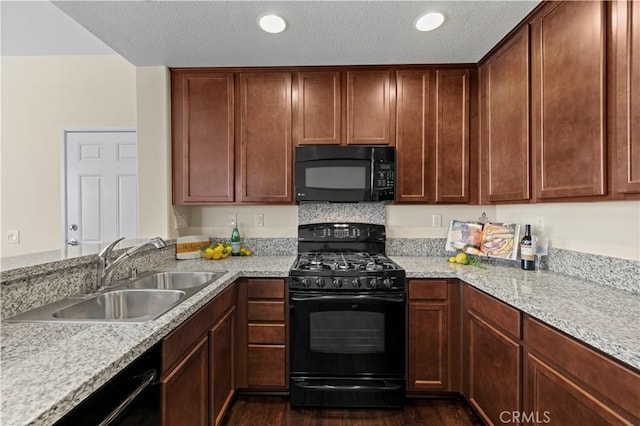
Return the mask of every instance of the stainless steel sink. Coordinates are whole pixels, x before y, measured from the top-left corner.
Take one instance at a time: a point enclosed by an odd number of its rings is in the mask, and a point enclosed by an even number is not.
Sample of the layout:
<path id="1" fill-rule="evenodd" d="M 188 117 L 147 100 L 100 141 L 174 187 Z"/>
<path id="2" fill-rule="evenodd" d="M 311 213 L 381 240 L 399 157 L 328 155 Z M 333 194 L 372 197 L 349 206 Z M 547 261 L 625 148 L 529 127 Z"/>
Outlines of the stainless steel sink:
<path id="1" fill-rule="evenodd" d="M 189 289 L 202 286 L 219 276 L 219 273 L 209 272 L 166 271 L 158 272 L 155 271 L 149 274 L 142 275 L 138 278 L 130 282 L 126 287 L 134 289 L 167 289 L 178 290 Z"/>
<path id="2" fill-rule="evenodd" d="M 123 280 L 95 294 L 88 296 L 70 297 L 3 320 L 7 322 L 60 322 L 87 323 L 102 322 L 117 323 L 121 322 L 132 323 L 149 321 L 157 318 L 181 303 L 218 278 L 227 271 L 213 272 L 165 271 L 149 271 L 134 279 Z"/>
<path id="3" fill-rule="evenodd" d="M 131 320 L 142 321 L 155 318 L 177 304 L 185 295 L 185 291 L 173 290 L 118 290 L 101 294 L 59 310 L 52 314 L 53 318 L 62 319 L 85 320 L 119 320 L 124 321 Z"/>

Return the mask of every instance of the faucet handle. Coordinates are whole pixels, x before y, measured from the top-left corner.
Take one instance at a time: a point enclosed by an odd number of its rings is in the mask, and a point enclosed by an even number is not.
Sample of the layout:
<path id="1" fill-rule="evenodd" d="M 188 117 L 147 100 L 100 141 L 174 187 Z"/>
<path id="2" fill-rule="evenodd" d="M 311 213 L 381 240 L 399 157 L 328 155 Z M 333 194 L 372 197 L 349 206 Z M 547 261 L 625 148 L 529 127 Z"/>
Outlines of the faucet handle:
<path id="1" fill-rule="evenodd" d="M 103 262 L 105 266 L 109 264 L 109 258 L 114 248 L 118 243 L 124 239 L 124 237 L 122 237 L 114 241 L 104 248 L 99 252 L 98 256 Z"/>

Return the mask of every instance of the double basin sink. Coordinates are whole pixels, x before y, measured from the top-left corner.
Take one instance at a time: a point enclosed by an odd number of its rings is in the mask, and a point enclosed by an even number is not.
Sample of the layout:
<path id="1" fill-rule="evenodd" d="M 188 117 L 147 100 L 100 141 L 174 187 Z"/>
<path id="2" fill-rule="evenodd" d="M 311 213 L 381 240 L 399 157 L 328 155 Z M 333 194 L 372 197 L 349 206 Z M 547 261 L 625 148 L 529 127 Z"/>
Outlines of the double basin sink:
<path id="1" fill-rule="evenodd" d="M 8 322 L 111 322 L 118 323 L 122 322 L 133 323 L 145 322 L 155 319 L 186 300 L 203 288 L 227 272 L 148 271 L 134 279 L 122 280 L 96 294 L 80 297 L 72 297 L 48 304 L 16 316 L 4 320 Z"/>

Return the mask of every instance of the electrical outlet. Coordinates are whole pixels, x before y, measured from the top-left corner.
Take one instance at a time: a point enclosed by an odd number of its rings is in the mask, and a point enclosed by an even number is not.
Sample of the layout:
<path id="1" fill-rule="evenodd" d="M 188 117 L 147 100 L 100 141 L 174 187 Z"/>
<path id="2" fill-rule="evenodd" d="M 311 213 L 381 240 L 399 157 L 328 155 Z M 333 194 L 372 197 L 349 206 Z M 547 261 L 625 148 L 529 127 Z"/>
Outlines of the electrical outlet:
<path id="1" fill-rule="evenodd" d="M 7 233 L 7 242 L 10 243 L 20 243 L 20 231 L 18 230 L 8 230 Z"/>
<path id="2" fill-rule="evenodd" d="M 255 217 L 255 225 L 258 227 L 263 227 L 264 225 L 264 214 L 256 214 Z"/>
<path id="3" fill-rule="evenodd" d="M 432 227 L 433 227 L 437 228 L 442 227 L 442 215 L 440 214 L 433 214 L 432 217 Z"/>

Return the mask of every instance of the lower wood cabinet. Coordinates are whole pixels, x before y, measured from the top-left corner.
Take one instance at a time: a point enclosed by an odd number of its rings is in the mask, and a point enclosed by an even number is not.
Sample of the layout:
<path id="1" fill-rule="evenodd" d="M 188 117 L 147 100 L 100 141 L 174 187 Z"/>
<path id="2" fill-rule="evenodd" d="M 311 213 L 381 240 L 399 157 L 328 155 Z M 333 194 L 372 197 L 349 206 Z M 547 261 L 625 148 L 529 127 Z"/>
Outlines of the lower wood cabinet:
<path id="1" fill-rule="evenodd" d="M 459 391 L 461 379 L 459 317 L 459 282 L 455 280 L 429 280 L 415 279 L 408 282 L 408 377 L 407 389 L 409 393 L 419 393 L 427 391 Z"/>
<path id="2" fill-rule="evenodd" d="M 193 315 L 180 326 L 164 338 L 162 347 L 161 398 L 161 410 L 162 426 L 219 425 L 235 393 L 235 378 L 234 371 L 235 357 L 236 285 L 233 284 Z"/>
<path id="3" fill-rule="evenodd" d="M 210 402 L 209 406 L 211 410 L 210 423 L 216 425 L 220 424 L 225 413 L 231 402 L 235 392 L 235 306 L 232 306 L 216 324 L 212 328 L 209 333 L 209 343 L 210 357 L 209 361 Z"/>
<path id="4" fill-rule="evenodd" d="M 522 346 L 520 342 L 521 312 L 465 284 L 463 293 L 464 303 L 464 393 L 473 407 L 487 424 L 502 424 L 504 413 L 520 413 L 522 406 L 521 396 L 522 358 Z"/>
<path id="5" fill-rule="evenodd" d="M 640 377 L 638 373 L 601 354 L 581 343 L 536 320 L 526 317 L 524 323 L 524 339 L 526 350 L 524 361 L 524 412 L 534 419 L 549 419 L 545 423 L 561 425 L 613 425 L 640 424 Z"/>
<path id="6" fill-rule="evenodd" d="M 238 354 L 236 376 L 237 388 L 254 391 L 274 391 L 279 392 L 288 390 L 287 335 L 286 326 L 287 308 L 285 280 L 278 278 L 269 278 L 265 279 L 247 279 L 240 282 L 238 297 Z"/>
<path id="7" fill-rule="evenodd" d="M 208 425 L 208 417 L 209 382 L 208 373 L 208 355 L 207 338 L 203 337 L 179 362 L 174 368 L 165 374 L 161 380 L 161 416 L 163 425 Z"/>

